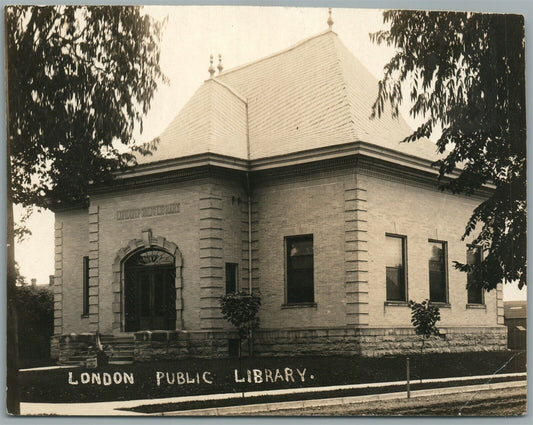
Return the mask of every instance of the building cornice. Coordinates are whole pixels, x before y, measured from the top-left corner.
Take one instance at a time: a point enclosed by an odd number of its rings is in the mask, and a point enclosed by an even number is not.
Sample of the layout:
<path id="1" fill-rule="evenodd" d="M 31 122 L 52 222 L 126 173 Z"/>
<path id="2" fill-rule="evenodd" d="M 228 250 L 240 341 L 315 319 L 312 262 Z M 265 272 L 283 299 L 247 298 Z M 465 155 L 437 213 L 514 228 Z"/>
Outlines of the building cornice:
<path id="1" fill-rule="evenodd" d="M 167 172 L 208 165 L 233 169 L 235 170 L 252 172 L 296 165 L 312 162 L 355 155 L 361 155 L 383 160 L 418 170 L 438 174 L 438 170 L 432 166 L 433 161 L 398 152 L 394 150 L 359 141 L 332 146 L 324 147 L 286 154 L 250 160 L 241 159 L 214 153 L 207 153 L 172 159 L 139 165 L 117 176 L 117 178 L 121 179 L 157 173 Z M 457 174 L 460 170 L 456 169 L 453 174 Z"/>
<path id="2" fill-rule="evenodd" d="M 128 179 L 134 177 L 149 176 L 154 174 L 165 173 L 207 166 L 215 166 L 240 171 L 249 171 L 249 161 L 245 159 L 241 159 L 214 153 L 204 153 L 175 159 L 171 159 L 149 163 L 138 165 L 116 176 L 117 179 Z"/>
<path id="3" fill-rule="evenodd" d="M 100 186 L 91 188 L 91 194 L 113 191 L 133 186 L 142 187 L 212 176 L 214 172 L 219 177 L 239 177 L 248 171 L 255 181 L 317 171 L 350 167 L 356 165 L 389 176 L 393 175 L 421 183 L 436 184 L 439 172 L 431 160 L 418 157 L 361 141 L 319 148 L 281 155 L 250 160 L 236 158 L 215 153 L 206 153 L 138 165 L 118 175 L 111 185 Z M 459 175 L 460 170 L 456 168 L 443 182 Z M 479 192 L 485 192 L 495 187 L 487 185 Z"/>
<path id="4" fill-rule="evenodd" d="M 244 175 L 244 171 L 206 163 L 193 167 L 169 170 L 162 172 L 157 172 L 142 174 L 130 174 L 127 178 L 122 175 L 117 178 L 110 184 L 95 185 L 90 188 L 89 195 L 95 195 L 104 194 L 124 190 L 145 188 L 189 181 L 191 180 L 206 179 L 210 178 L 235 180 L 240 181 Z"/>

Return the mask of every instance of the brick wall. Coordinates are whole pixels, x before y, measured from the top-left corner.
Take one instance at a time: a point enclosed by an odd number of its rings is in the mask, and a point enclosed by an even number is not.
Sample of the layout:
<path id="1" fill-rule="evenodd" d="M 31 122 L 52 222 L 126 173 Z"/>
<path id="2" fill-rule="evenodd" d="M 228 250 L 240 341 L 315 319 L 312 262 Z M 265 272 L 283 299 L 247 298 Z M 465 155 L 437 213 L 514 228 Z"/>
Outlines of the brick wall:
<path id="1" fill-rule="evenodd" d="M 143 229 L 150 229 L 154 239 L 163 238 L 177 246 L 183 257 L 182 278 L 183 329 L 216 329 L 228 327 L 220 314 L 218 299 L 225 291 L 224 262 L 242 262 L 241 221 L 244 195 L 241 185 L 231 181 L 222 183 L 217 179 L 204 179 L 160 186 L 155 189 L 146 188 L 95 196 L 91 197 L 91 206 L 97 206 L 99 213 L 99 262 L 100 332 L 112 333 L 113 311 L 113 264 L 119 251 L 132 241 L 141 239 Z M 117 212 L 142 207 L 180 203 L 179 213 L 160 216 L 144 217 L 126 220 L 117 220 Z"/>
<path id="2" fill-rule="evenodd" d="M 132 241 L 142 239 L 142 231 L 149 228 L 154 238 L 163 237 L 168 241 L 177 245 L 183 256 L 182 280 L 183 284 L 183 322 L 185 328 L 200 328 L 199 306 L 200 293 L 199 278 L 200 243 L 198 238 L 199 218 L 199 199 L 206 191 L 205 182 L 193 185 L 189 183 L 161 186 L 154 189 L 139 189 L 91 197 L 91 203 L 99 206 L 100 218 L 100 332 L 112 333 L 111 325 L 113 321 L 112 300 L 112 280 L 113 264 L 118 252 Z M 152 206 L 176 203 L 180 204 L 179 213 L 161 216 L 142 217 L 137 219 L 117 220 L 117 211 L 121 211 Z"/>
<path id="3" fill-rule="evenodd" d="M 254 244 L 257 254 L 254 265 L 257 270 L 258 286 L 262 295 L 261 326 L 268 328 L 313 328 L 332 326 L 360 326 L 381 327 L 410 326 L 410 309 L 405 305 L 386 305 L 386 267 L 383 247 L 386 233 L 407 236 L 408 299 L 420 301 L 429 297 L 428 238 L 447 242 L 447 256 L 449 305 L 441 307 L 441 326 L 496 326 L 501 324 L 501 287 L 485 295 L 485 306 L 467 306 L 466 275 L 453 267 L 453 261 L 466 261 L 466 241 L 460 241 L 465 225 L 473 210 L 483 198 L 461 196 L 439 191 L 435 185 L 374 171 L 372 167 L 366 164 L 358 167 L 307 173 L 278 175 L 274 173 L 260 181 L 254 191 Z M 285 298 L 285 267 L 284 236 L 312 233 L 314 237 L 314 251 L 315 307 L 287 308 L 283 306 Z"/>
<path id="4" fill-rule="evenodd" d="M 343 326 L 346 322 L 346 301 L 344 285 L 345 214 L 344 183 L 342 177 L 326 175 L 294 177 L 269 181 L 258 185 L 254 190 L 255 232 L 254 236 L 257 255 L 253 266 L 257 268 L 258 285 L 261 293 L 262 305 L 260 312 L 261 327 L 272 328 Z M 316 306 L 292 307 L 285 306 L 285 237 L 304 234 L 313 234 L 314 262 L 314 294 Z"/>
<path id="5" fill-rule="evenodd" d="M 88 318 L 82 317 L 83 271 L 83 257 L 89 255 L 88 211 L 85 209 L 60 212 L 55 214 L 56 260 L 54 286 L 55 316 L 55 335 L 73 332 L 86 332 L 90 331 Z"/>
<path id="6" fill-rule="evenodd" d="M 369 325 L 374 326 L 410 326 L 410 309 L 406 306 L 385 305 L 386 295 L 386 270 L 383 246 L 385 242 L 385 233 L 407 236 L 408 298 L 419 301 L 429 298 L 429 257 L 428 238 L 447 242 L 448 257 L 447 261 L 449 307 L 441 307 L 441 326 L 497 326 L 497 296 L 501 296 L 501 291 L 494 291 L 485 294 L 485 308 L 467 308 L 466 274 L 458 271 L 453 266 L 453 261 L 465 262 L 467 241 L 461 241 L 466 223 L 473 210 L 482 200 L 481 198 L 461 196 L 439 191 L 436 187 L 432 187 L 394 178 L 387 179 L 381 175 L 361 174 L 361 184 L 367 189 L 369 268 L 370 282 L 369 313 Z"/>

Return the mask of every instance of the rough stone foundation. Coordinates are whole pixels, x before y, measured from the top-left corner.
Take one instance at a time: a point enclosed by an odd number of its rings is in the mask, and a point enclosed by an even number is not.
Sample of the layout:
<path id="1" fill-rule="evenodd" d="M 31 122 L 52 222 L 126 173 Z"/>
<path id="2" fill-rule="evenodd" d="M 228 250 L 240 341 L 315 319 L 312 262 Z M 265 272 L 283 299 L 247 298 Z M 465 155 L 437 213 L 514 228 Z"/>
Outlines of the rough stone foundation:
<path id="1" fill-rule="evenodd" d="M 85 355 L 89 354 L 90 349 L 95 346 L 96 338 L 95 333 L 84 333 L 80 334 L 72 333 L 59 336 L 54 336 L 52 339 L 52 347 L 54 343 L 54 338 L 57 342 L 58 352 L 58 357 L 59 363 L 64 363 L 75 356 Z M 51 348 L 53 352 L 56 348 Z"/>
<path id="2" fill-rule="evenodd" d="M 256 330 L 254 340 L 254 354 L 260 356 L 348 355 L 360 355 L 370 357 L 415 353 L 419 352 L 422 340 L 412 328 L 355 328 L 288 330 Z M 203 358 L 223 358 L 229 356 L 229 340 L 237 338 L 236 332 L 226 331 L 163 331 L 142 331 L 134 333 L 134 360 L 140 361 L 182 359 L 192 357 Z M 468 327 L 440 328 L 443 338 L 429 338 L 424 345 L 424 353 L 446 352 L 491 351 L 505 350 L 507 346 L 507 330 L 503 325 L 494 327 Z M 52 337 L 52 351 L 60 361 L 65 361 L 73 356 L 86 354 L 90 346 L 94 345 L 95 334 L 69 334 Z M 243 343 L 242 348 L 245 356 L 247 344 Z"/>
<path id="3" fill-rule="evenodd" d="M 440 338 L 433 337 L 424 342 L 424 353 L 484 351 L 497 351 L 506 349 L 507 342 L 506 329 L 502 326 L 495 327 L 467 327 L 439 328 L 444 337 Z M 360 355 L 374 357 L 388 355 L 415 353 L 419 352 L 422 341 L 420 336 L 415 334 L 413 328 L 375 329 L 359 329 L 360 347 Z"/>
<path id="4" fill-rule="evenodd" d="M 197 332 L 177 331 L 139 331 L 134 334 L 134 357 L 136 361 L 178 359 L 191 357 L 204 358 L 221 358 L 229 356 L 228 339 L 237 337 L 236 333 L 222 331 L 222 332 L 201 331 Z"/>
<path id="5" fill-rule="evenodd" d="M 415 334 L 414 328 L 353 328 L 298 330 L 268 330 L 257 331 L 254 343 L 255 350 L 258 355 L 272 356 L 299 355 L 360 355 L 370 357 L 414 353 L 419 352 L 422 341 L 420 336 Z M 505 326 L 495 327 L 466 327 L 440 328 L 443 338 L 431 338 L 425 341 L 424 352 L 428 353 L 445 352 L 490 351 L 505 350 L 507 345 L 507 335 Z"/>

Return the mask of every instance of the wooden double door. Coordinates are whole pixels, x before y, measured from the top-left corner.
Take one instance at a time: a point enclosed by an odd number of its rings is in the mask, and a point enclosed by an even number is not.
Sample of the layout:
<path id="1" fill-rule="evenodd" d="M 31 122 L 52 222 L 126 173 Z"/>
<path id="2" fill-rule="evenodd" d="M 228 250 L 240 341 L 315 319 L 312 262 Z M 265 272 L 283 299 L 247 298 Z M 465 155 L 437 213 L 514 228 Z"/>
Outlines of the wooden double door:
<path id="1" fill-rule="evenodd" d="M 127 262 L 125 269 L 125 332 L 144 330 L 174 330 L 176 325 L 176 313 L 175 266 L 167 259 L 167 264 L 154 262 L 143 263 L 138 261 Z"/>

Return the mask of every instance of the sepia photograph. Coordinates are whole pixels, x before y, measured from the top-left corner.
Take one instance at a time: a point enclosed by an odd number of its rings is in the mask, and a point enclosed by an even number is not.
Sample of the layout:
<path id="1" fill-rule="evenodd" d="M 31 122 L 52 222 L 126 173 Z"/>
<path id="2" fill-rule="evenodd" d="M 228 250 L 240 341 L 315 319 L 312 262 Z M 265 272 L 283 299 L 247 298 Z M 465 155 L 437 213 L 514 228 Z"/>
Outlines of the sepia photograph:
<path id="1" fill-rule="evenodd" d="M 36 416 L 439 416 L 522 416 L 527 414 L 527 210 L 525 18 L 519 13 L 489 13 L 474 11 L 388 10 L 329 7 L 197 6 L 12 5 L 4 7 L 7 168 L 7 303 L 6 410 L 9 415 Z"/>

